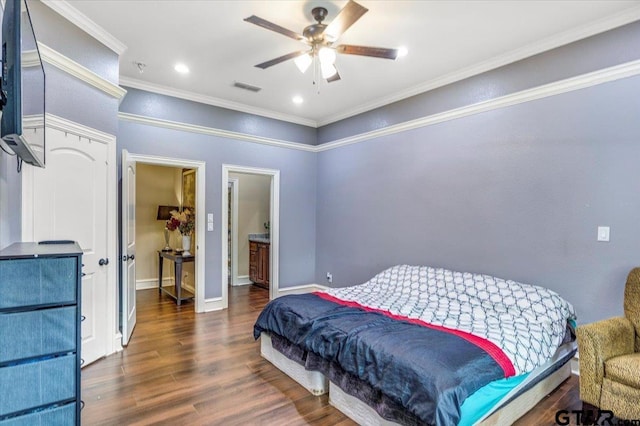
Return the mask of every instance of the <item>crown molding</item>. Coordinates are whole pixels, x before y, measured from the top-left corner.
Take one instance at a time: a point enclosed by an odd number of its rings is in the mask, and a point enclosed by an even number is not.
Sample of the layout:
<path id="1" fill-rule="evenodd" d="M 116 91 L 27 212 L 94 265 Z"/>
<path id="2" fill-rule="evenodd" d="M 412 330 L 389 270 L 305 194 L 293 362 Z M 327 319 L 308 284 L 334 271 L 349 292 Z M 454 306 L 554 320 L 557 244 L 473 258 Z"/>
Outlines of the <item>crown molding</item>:
<path id="1" fill-rule="evenodd" d="M 125 96 L 126 90 L 116 84 L 109 81 L 92 71 L 42 43 L 38 42 L 38 50 L 43 61 L 85 82 L 111 96 L 120 100 Z"/>
<path id="2" fill-rule="evenodd" d="M 127 46 L 79 11 L 64 0 L 41 0 L 41 2 L 90 35 L 103 44 L 118 55 L 122 55 L 126 51 Z"/>
<path id="3" fill-rule="evenodd" d="M 322 118 L 317 121 L 317 126 L 319 127 L 351 117 L 416 95 L 468 78 L 561 46 L 613 29 L 640 19 L 640 6 L 636 6 L 619 13 L 606 17 L 594 22 L 557 34 L 476 64 L 396 93 L 353 108 L 347 111 Z"/>
<path id="4" fill-rule="evenodd" d="M 283 148 L 295 149 L 310 152 L 315 152 L 317 147 L 300 143 L 281 140 L 230 131 L 214 128 L 179 122 L 143 116 L 129 113 L 119 112 L 118 118 L 122 120 L 175 130 L 190 132 L 251 142 Z"/>
<path id="5" fill-rule="evenodd" d="M 376 138 L 427 126 L 492 110 L 548 97 L 597 85 L 629 77 L 640 75 L 640 59 L 627 63 L 566 79 L 481 102 L 431 115 L 372 131 L 322 144 L 316 147 L 316 153 L 370 140 Z"/>
<path id="6" fill-rule="evenodd" d="M 315 128 L 318 124 L 313 120 L 307 119 L 300 117 L 251 106 L 244 104 L 210 96 L 198 94 L 191 92 L 172 88 L 122 76 L 119 81 L 121 85 L 154 93 L 192 101 L 232 110 L 274 119 Z"/>
<path id="7" fill-rule="evenodd" d="M 311 152 L 320 152 L 330 150 L 357 143 L 369 141 L 375 138 L 386 136 L 480 113 L 582 89 L 621 79 L 640 75 L 640 60 L 634 61 L 540 86 L 489 100 L 434 114 L 383 128 L 314 146 L 299 143 L 267 138 L 196 125 L 165 120 L 133 114 L 120 112 L 118 117 L 123 120 L 177 130 L 235 139 L 262 144 Z"/>

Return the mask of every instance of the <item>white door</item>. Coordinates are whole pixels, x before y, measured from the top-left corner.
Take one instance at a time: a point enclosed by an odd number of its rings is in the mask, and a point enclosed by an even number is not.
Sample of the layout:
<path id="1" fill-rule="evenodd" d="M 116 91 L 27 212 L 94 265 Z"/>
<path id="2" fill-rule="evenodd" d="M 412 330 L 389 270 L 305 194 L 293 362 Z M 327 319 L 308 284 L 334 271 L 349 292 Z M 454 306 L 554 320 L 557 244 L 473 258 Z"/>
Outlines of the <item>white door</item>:
<path id="1" fill-rule="evenodd" d="M 109 322 L 107 312 L 108 288 L 108 277 L 117 267 L 116 259 L 108 259 L 107 230 L 108 194 L 107 188 L 108 166 L 108 149 L 107 144 L 67 134 L 57 130 L 47 130 L 47 145 L 46 168 L 32 168 L 33 189 L 32 194 L 33 211 L 32 234 L 33 241 L 66 239 L 77 241 L 83 251 L 83 268 L 81 309 L 84 320 L 81 325 L 82 343 L 82 357 L 86 365 L 107 354 L 109 347 Z"/>
<path id="2" fill-rule="evenodd" d="M 122 344 L 127 345 L 136 323 L 136 285 L 135 262 L 135 210 L 136 188 L 136 165 L 135 161 L 131 161 L 129 153 L 123 149 L 122 164 L 122 241 L 123 247 L 121 255 L 121 262 L 123 262 L 121 284 L 122 282 Z"/>

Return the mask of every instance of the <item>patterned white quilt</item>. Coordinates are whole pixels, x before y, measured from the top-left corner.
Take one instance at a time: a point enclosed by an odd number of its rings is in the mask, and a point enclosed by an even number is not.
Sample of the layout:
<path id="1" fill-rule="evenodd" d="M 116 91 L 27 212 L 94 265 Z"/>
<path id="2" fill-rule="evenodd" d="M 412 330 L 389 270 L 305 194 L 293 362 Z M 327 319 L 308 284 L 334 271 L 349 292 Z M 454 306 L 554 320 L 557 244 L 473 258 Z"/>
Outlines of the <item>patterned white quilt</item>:
<path id="1" fill-rule="evenodd" d="M 421 266 L 398 265 L 383 271 L 365 283 L 355 286 L 328 290 L 324 292 L 341 300 L 357 303 L 365 307 L 389 312 L 393 314 L 423 321 L 430 324 L 463 331 L 490 341 L 501 349 L 513 364 L 516 375 L 528 372 L 547 361 L 555 352 L 563 340 L 568 319 L 575 319 L 573 306 L 553 291 L 541 287 L 479 274 L 457 272 L 444 269 Z"/>

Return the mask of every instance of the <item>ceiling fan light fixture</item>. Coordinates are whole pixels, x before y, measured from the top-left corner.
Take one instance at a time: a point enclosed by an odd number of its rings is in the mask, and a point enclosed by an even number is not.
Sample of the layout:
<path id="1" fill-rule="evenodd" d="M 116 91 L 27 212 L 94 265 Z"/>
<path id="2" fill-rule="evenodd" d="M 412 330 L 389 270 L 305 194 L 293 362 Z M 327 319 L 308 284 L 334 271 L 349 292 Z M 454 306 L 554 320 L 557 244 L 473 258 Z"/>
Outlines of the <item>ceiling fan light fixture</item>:
<path id="1" fill-rule="evenodd" d="M 321 61 L 320 65 L 322 78 L 327 79 L 331 78 L 332 77 L 337 74 L 337 70 L 335 66 L 331 63 L 324 63 Z"/>
<path id="2" fill-rule="evenodd" d="M 332 65 L 335 63 L 336 59 L 336 52 L 334 49 L 327 47 L 323 47 L 319 50 L 318 55 L 319 59 L 322 65 L 328 64 Z"/>
<path id="3" fill-rule="evenodd" d="M 294 62 L 298 69 L 304 74 L 311 64 L 313 60 L 310 54 L 306 54 L 301 56 L 300 56 L 295 59 Z"/>

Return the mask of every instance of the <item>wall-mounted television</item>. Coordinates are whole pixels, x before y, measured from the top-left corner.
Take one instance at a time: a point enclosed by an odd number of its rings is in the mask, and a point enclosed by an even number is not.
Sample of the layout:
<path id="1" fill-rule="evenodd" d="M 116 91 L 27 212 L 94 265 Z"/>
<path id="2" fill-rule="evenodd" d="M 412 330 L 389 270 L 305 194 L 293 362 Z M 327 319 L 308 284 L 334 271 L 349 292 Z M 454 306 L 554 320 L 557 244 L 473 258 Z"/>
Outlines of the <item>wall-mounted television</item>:
<path id="1" fill-rule="evenodd" d="M 2 81 L 1 85 L 2 95 L 2 114 L 0 126 L 0 133 L 4 151 L 8 147 L 21 161 L 39 167 L 45 167 L 45 75 L 26 0 L 6 0 L 2 20 Z"/>

